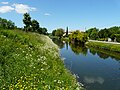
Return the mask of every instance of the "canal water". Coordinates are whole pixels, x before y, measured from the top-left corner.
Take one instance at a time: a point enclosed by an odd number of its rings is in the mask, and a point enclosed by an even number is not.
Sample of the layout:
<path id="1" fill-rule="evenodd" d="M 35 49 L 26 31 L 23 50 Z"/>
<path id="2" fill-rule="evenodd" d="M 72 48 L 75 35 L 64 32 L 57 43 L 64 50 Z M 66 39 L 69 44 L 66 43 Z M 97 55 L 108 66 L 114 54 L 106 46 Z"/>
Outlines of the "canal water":
<path id="1" fill-rule="evenodd" d="M 78 45 L 70 44 L 66 42 L 67 43 L 59 42 L 55 41 L 55 42 L 60 48 L 61 57 L 64 58 L 64 63 L 67 69 L 68 69 L 74 74 L 77 76 L 77 80 L 81 83 L 83 84 L 86 89 L 87 90 L 120 90 L 120 54 L 116 53 L 112 53 L 107 51 L 99 50 L 92 48 L 82 47 L 84 46 Z"/>

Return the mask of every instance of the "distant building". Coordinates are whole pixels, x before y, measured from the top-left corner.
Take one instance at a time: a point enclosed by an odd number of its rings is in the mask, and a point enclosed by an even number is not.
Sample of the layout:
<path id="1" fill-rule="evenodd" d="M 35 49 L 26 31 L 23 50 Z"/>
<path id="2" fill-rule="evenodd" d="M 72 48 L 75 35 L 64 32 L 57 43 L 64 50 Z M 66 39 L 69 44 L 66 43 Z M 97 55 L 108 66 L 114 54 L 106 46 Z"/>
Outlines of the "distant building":
<path id="1" fill-rule="evenodd" d="M 70 31 L 69 30 L 68 35 L 73 34 L 71 33 L 75 31 Z M 63 36 L 66 36 L 66 32 L 64 32 Z"/>
<path id="2" fill-rule="evenodd" d="M 108 42 L 111 42 L 113 40 L 110 38 L 108 38 Z"/>
<path id="3" fill-rule="evenodd" d="M 68 36 L 69 35 L 76 31 L 77 30 L 72 30 L 68 32 Z M 66 32 L 64 32 L 63 36 L 66 36 Z M 83 33 L 85 32 L 78 30 L 82 33 Z"/>

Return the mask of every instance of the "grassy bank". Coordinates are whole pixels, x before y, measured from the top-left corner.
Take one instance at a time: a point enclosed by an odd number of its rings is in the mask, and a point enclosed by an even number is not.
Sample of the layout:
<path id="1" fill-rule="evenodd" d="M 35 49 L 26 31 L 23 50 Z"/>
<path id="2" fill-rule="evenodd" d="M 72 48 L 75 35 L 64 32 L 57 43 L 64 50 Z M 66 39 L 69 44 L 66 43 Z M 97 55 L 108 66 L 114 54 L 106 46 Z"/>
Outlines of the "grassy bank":
<path id="1" fill-rule="evenodd" d="M 120 45 L 116 44 L 112 44 L 99 42 L 88 42 L 85 44 L 89 47 L 91 47 L 101 49 L 110 51 L 120 53 Z"/>
<path id="2" fill-rule="evenodd" d="M 115 52 L 111 52 L 106 50 L 93 48 L 94 47 L 89 47 L 90 52 L 94 55 L 96 54 L 101 58 L 106 59 L 110 57 L 116 60 L 120 60 L 120 55 L 119 57 L 120 54 Z"/>
<path id="3" fill-rule="evenodd" d="M 72 76 L 68 70 L 66 70 L 62 60 L 61 59 L 59 55 L 59 51 L 58 48 L 47 36 L 41 35 L 34 33 L 26 33 L 21 31 L 17 31 L 3 30 L 5 31 L 0 30 L 0 90 L 82 90 L 79 85 L 76 81 L 76 79 Z"/>
<path id="4" fill-rule="evenodd" d="M 69 37 L 64 37 L 60 39 L 63 41 L 69 42 Z"/>

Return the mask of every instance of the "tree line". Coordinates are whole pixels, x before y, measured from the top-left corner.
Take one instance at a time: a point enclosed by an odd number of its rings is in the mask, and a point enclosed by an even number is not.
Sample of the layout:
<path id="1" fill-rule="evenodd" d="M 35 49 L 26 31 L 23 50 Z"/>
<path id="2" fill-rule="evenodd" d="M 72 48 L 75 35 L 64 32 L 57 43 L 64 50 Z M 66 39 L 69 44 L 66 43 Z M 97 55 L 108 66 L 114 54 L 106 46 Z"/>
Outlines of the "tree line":
<path id="1" fill-rule="evenodd" d="M 64 37 L 68 37 L 69 39 L 69 40 L 73 41 L 73 40 L 77 42 L 79 41 L 80 42 L 85 42 L 89 39 L 88 38 L 92 40 L 109 41 L 107 40 L 110 39 L 110 41 L 115 41 L 120 42 L 120 26 L 115 26 L 113 27 L 101 29 L 95 28 L 91 28 L 87 30 L 84 32 L 80 32 L 77 30 L 73 32 L 70 34 L 68 34 L 68 26 L 66 29 L 66 33 L 64 29 L 60 28 L 52 31 L 52 35 L 55 36 L 59 37 L 61 40 L 62 36 L 64 39 Z"/>
<path id="2" fill-rule="evenodd" d="M 55 36 L 59 37 L 61 39 L 62 38 L 65 31 L 64 29 L 60 28 L 57 29 L 52 31 L 52 35 Z"/>
<path id="3" fill-rule="evenodd" d="M 47 29 L 48 28 L 42 27 L 44 28 L 40 27 L 40 26 L 38 21 L 34 19 L 32 20 L 31 21 L 31 17 L 29 13 L 26 13 L 22 16 L 24 17 L 23 20 L 24 25 L 25 24 L 24 28 L 17 28 L 19 27 L 15 26 L 15 23 L 10 20 L 4 19 L 0 17 L 0 29 L 17 29 L 22 30 L 27 32 L 31 31 L 29 32 L 38 32 L 36 33 L 47 35 L 48 34 Z"/>
<path id="4" fill-rule="evenodd" d="M 96 40 L 100 40 L 107 41 L 109 37 L 110 38 L 111 38 L 112 41 L 115 41 L 120 42 L 120 27 L 119 26 L 115 26 L 113 27 L 101 29 L 100 30 L 96 28 L 91 28 L 86 31 L 87 35 L 88 35 L 89 39 Z"/>
<path id="5" fill-rule="evenodd" d="M 47 28 L 44 28 L 40 27 L 39 22 L 36 20 L 35 19 L 31 20 L 31 17 L 29 13 L 26 13 L 22 16 L 24 16 L 23 22 L 25 25 L 23 30 L 27 32 L 29 31 L 34 32 L 36 32 L 40 34 L 44 34 L 47 35 L 48 33 L 47 32 Z"/>
<path id="6" fill-rule="evenodd" d="M 4 19 L 0 17 L 0 29 L 12 29 L 16 28 L 15 23 L 10 20 Z"/>
<path id="7" fill-rule="evenodd" d="M 64 38 L 68 38 L 71 43 L 77 43 L 75 42 L 84 43 L 89 40 L 88 39 L 88 38 L 86 33 L 81 32 L 78 30 L 75 31 L 70 34 L 67 33 L 69 33 L 68 28 L 67 26 L 66 31 L 66 33 L 64 29 L 60 28 L 52 31 L 52 35 L 55 36 L 59 37 L 59 39 Z"/>

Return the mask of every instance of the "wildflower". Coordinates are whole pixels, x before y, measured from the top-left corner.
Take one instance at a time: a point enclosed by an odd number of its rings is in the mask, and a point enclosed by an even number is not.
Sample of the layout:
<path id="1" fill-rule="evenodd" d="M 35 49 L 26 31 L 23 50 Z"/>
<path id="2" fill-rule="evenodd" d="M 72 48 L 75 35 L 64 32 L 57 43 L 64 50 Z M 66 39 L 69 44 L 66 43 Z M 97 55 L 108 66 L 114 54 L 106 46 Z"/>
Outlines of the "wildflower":
<path id="1" fill-rule="evenodd" d="M 43 69 L 42 67 L 41 71 L 45 70 Z"/>

